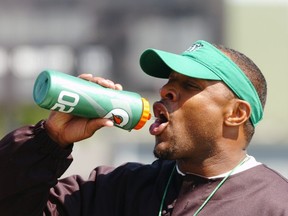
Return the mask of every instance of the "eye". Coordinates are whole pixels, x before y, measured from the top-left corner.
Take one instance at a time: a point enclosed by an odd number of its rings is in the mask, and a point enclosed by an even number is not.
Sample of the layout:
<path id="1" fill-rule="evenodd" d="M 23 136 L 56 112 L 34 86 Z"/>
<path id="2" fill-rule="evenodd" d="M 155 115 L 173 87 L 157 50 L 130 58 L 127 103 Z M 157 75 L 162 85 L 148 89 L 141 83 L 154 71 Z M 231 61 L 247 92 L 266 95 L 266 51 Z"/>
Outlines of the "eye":
<path id="1" fill-rule="evenodd" d="M 194 82 L 188 81 L 189 82 L 185 82 L 184 85 L 185 88 L 190 89 L 201 90 L 200 86 Z"/>

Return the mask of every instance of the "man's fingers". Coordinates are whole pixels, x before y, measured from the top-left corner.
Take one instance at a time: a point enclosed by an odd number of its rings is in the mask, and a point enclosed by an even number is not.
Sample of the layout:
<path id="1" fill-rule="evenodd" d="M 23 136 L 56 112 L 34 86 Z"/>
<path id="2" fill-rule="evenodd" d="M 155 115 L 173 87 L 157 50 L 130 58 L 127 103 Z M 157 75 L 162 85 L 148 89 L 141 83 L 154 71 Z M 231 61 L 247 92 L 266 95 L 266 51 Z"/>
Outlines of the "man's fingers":
<path id="1" fill-rule="evenodd" d="M 93 75 L 91 74 L 83 74 L 79 75 L 79 78 L 81 78 L 98 84 L 104 87 L 105 87 L 117 90 L 123 90 L 123 89 L 122 85 L 121 85 L 117 83 L 115 83 L 112 81 L 111 80 L 100 77 L 93 77 Z"/>

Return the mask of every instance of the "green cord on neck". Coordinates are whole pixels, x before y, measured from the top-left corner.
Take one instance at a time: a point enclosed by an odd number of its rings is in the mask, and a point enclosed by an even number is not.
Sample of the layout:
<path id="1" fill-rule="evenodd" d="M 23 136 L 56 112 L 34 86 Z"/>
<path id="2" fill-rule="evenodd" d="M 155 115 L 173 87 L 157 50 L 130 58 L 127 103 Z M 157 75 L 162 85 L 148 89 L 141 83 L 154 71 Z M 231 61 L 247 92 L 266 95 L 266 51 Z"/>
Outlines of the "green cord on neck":
<path id="1" fill-rule="evenodd" d="M 246 156 L 243 160 L 239 161 L 241 162 L 231 170 L 216 187 L 206 199 L 203 203 L 197 210 L 193 215 L 193 216 L 197 216 L 199 213 L 205 206 L 210 200 L 217 191 L 224 183 L 233 173 L 236 169 L 246 162 L 246 161 L 250 158 Z M 163 194 L 159 211 L 158 216 L 161 216 L 165 198 L 174 172 L 176 167 L 176 165 L 175 165 L 170 175 Z"/>
<path id="2" fill-rule="evenodd" d="M 174 172 L 176 168 L 176 163 L 175 166 L 174 166 L 172 171 L 170 175 L 164 191 L 164 193 L 162 197 L 161 203 L 159 211 L 158 216 L 161 216 L 162 215 L 162 211 L 164 203 L 164 202 L 168 189 L 169 186 Z"/>
<path id="3" fill-rule="evenodd" d="M 246 157 L 241 161 L 241 162 L 228 173 L 225 177 L 216 187 L 207 198 L 204 202 L 193 215 L 193 216 L 197 216 L 199 213 L 205 206 L 210 200 L 212 197 L 217 191 L 231 175 L 233 172 L 245 162 L 250 158 Z"/>

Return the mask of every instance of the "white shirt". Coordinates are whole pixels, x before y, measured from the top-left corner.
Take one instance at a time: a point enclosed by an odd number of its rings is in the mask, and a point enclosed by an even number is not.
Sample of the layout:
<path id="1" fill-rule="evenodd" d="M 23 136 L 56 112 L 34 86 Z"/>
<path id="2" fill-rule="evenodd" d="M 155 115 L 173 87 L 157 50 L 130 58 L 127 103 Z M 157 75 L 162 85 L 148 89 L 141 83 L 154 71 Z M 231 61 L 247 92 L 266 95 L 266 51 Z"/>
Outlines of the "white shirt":
<path id="1" fill-rule="evenodd" d="M 263 163 L 258 162 L 253 156 L 247 155 L 246 156 L 246 161 L 240 166 L 235 170 L 234 171 L 231 175 L 233 175 L 244 171 L 259 165 Z M 222 178 L 226 176 L 231 170 L 230 171 L 217 175 L 218 176 L 207 177 L 192 173 L 187 173 L 187 174 L 191 174 L 199 176 L 205 178 L 209 179 Z M 178 173 L 183 176 L 187 175 L 179 170 L 178 165 L 179 164 L 176 164 L 176 168 Z"/>

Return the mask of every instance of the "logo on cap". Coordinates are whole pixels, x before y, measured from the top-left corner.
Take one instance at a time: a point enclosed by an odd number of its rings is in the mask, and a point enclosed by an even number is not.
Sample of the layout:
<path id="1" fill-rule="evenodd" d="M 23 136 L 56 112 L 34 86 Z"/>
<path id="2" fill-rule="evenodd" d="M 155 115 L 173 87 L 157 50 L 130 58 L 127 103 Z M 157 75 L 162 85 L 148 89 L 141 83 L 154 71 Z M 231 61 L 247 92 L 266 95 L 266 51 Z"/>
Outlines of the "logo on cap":
<path id="1" fill-rule="evenodd" d="M 202 47 L 204 46 L 200 43 L 195 43 L 197 44 L 194 44 L 187 49 L 186 52 L 192 52 L 197 50 Z"/>

